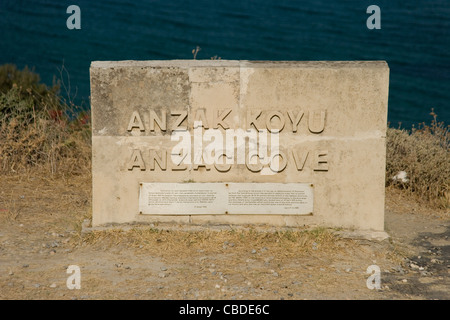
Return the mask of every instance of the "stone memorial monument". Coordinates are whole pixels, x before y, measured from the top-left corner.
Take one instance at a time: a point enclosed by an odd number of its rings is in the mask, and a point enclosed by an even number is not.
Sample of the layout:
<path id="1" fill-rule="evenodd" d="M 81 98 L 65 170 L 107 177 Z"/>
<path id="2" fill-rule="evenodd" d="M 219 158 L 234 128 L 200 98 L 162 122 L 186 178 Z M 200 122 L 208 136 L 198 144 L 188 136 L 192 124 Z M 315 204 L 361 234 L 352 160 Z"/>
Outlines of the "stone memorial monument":
<path id="1" fill-rule="evenodd" d="M 279 226 L 317 225 L 379 231 L 384 230 L 385 150 L 389 73 L 388 65 L 383 61 L 354 62 L 299 62 L 200 60 L 140 61 L 91 62 L 93 217 L 93 226 L 131 222 L 173 222 L 189 224 L 265 224 Z"/>

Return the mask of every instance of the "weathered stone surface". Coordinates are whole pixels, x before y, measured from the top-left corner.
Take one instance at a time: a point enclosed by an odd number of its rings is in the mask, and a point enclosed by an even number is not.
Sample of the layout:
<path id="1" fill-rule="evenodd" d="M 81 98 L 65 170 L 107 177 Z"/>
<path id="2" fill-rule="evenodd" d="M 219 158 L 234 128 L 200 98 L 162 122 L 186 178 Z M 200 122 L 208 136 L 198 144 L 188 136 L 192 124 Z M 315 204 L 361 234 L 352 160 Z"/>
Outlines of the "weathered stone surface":
<path id="1" fill-rule="evenodd" d="M 389 71 L 386 62 L 263 62 L 218 60 L 212 61 L 139 61 L 93 62 L 91 66 L 91 97 L 93 128 L 93 226 L 137 221 L 162 222 L 236 224 L 254 223 L 284 226 L 319 225 L 382 231 L 384 223 L 385 136 L 386 132 Z M 209 182 L 284 183 L 310 183 L 314 185 L 314 210 L 311 216 L 289 215 L 157 215 L 139 215 L 139 184 L 149 182 Z M 215 129 L 225 137 L 230 131 L 250 128 L 275 131 L 282 128 L 279 134 L 280 150 L 286 158 L 287 165 L 277 173 L 266 165 L 262 171 L 249 170 L 253 166 L 238 162 L 236 153 L 229 170 L 218 170 L 213 164 L 208 168 L 187 164 L 185 169 L 172 163 L 171 152 L 179 141 L 171 141 L 171 135 L 184 127 L 193 136 L 195 120 L 202 120 L 204 133 Z M 163 157 L 167 156 L 163 171 L 153 157 Z M 211 142 L 203 141 L 203 148 Z"/>

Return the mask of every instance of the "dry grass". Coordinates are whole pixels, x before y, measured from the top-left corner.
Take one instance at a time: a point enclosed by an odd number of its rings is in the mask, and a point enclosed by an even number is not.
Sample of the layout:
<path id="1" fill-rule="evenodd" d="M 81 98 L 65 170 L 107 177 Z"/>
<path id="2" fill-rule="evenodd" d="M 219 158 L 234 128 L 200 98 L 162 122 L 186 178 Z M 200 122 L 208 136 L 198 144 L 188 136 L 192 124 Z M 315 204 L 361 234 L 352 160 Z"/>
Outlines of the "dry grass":
<path id="1" fill-rule="evenodd" d="M 40 78 L 28 70 L 19 71 L 8 65 L 0 67 L 0 124 L 0 174 L 12 174 L 33 171 L 39 171 L 45 173 L 64 175 L 80 174 L 90 172 L 91 145 L 89 117 L 81 111 L 72 103 L 64 101 L 55 88 L 47 88 L 38 82 Z"/>
<path id="2" fill-rule="evenodd" d="M 442 208 L 448 208 L 450 204 L 450 136 L 449 127 L 437 121 L 437 116 L 432 111 L 433 119 L 431 125 L 422 124 L 417 128 L 413 128 L 410 133 L 404 129 L 397 129 L 389 128 L 387 134 L 386 182 L 388 186 L 393 185 L 405 189 L 423 199 L 434 206 Z M 406 171 L 408 181 L 395 181 L 392 179 L 399 171 Z"/>
<path id="3" fill-rule="evenodd" d="M 82 237 L 85 245 L 106 244 L 113 246 L 124 245 L 142 249 L 162 257 L 173 257 L 186 258 L 194 256 L 206 256 L 214 254 L 226 254 L 230 249 L 235 254 L 240 254 L 258 258 L 259 253 L 267 251 L 281 253 L 284 258 L 298 257 L 306 255 L 312 251 L 323 252 L 332 252 L 337 250 L 336 238 L 330 229 L 318 228 L 309 230 L 285 230 L 281 231 L 257 230 L 251 228 L 224 230 L 214 230 L 188 231 L 150 228 L 134 228 L 130 230 L 113 229 L 100 231 L 93 231 Z"/>
<path id="4" fill-rule="evenodd" d="M 22 175 L 7 175 L 1 177 L 2 186 L 0 189 L 0 223 L 21 223 L 27 226 L 32 226 L 35 231 L 42 229 L 55 228 L 58 224 L 61 232 L 69 230 L 80 231 L 79 223 L 84 219 L 90 217 L 90 207 L 91 195 L 90 184 L 91 180 L 90 175 L 83 175 L 67 177 L 63 176 L 39 175 Z"/>

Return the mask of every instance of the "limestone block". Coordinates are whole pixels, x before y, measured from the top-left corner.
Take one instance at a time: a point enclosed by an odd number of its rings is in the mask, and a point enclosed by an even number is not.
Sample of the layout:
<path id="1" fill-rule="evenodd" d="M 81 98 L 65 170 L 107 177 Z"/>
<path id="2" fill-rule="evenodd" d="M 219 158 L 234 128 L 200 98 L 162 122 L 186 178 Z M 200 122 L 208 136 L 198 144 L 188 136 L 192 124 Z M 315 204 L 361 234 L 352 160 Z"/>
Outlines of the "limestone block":
<path id="1" fill-rule="evenodd" d="M 384 61 L 312 62 L 272 62 L 212 60 L 176 60 L 172 61 L 139 61 L 93 62 L 90 69 L 91 79 L 92 130 L 93 226 L 115 223 L 138 222 L 171 222 L 205 224 L 267 224 L 278 226 L 318 225 L 380 231 L 384 231 L 385 140 L 386 136 L 389 77 L 389 68 Z M 162 212 L 151 214 L 139 214 L 140 183 L 271 183 L 275 191 L 280 184 L 293 183 L 308 183 L 314 186 L 313 215 L 226 214 L 202 215 L 189 214 L 172 215 Z M 214 157 L 220 153 L 216 146 L 223 146 L 222 161 L 228 156 L 229 163 L 206 163 L 208 147 L 214 147 Z M 249 157 L 256 149 L 259 156 Z"/>

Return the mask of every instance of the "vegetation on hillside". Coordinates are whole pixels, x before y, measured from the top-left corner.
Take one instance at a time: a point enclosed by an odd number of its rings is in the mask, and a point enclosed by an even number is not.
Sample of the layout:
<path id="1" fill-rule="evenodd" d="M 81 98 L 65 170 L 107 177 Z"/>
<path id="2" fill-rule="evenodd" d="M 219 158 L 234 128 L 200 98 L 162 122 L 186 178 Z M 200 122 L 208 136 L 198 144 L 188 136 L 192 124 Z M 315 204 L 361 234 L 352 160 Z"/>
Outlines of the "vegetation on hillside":
<path id="1" fill-rule="evenodd" d="M 53 174 L 80 174 L 90 171 L 90 125 L 88 113 L 80 111 L 73 103 L 69 103 L 60 95 L 60 84 L 56 83 L 51 88 L 41 83 L 39 75 L 28 69 L 19 70 L 13 65 L 2 65 L 0 69 L 0 170 L 2 174 L 25 172 L 32 170 L 39 170 Z"/>
<path id="2" fill-rule="evenodd" d="M 423 123 L 417 128 L 413 127 L 412 130 L 389 128 L 387 129 L 386 182 L 387 185 L 393 185 L 405 189 L 415 194 L 429 202 L 440 207 L 450 207 L 450 137 L 449 126 L 437 121 L 437 115 L 432 111 L 433 120 L 430 125 Z M 403 172 L 403 177 L 399 177 L 399 172 Z"/>
<path id="3" fill-rule="evenodd" d="M 72 104 L 67 103 L 60 93 L 60 83 L 56 83 L 51 87 L 42 84 L 38 75 L 27 68 L 19 70 L 13 65 L 2 65 L 0 69 L 0 174 L 9 174 L 38 170 L 45 173 L 64 175 L 89 173 L 91 166 L 91 135 L 89 114 Z M 433 121 L 428 125 L 424 123 L 411 130 L 388 128 L 387 135 L 386 184 L 399 187 L 415 194 L 432 204 L 444 208 L 449 207 L 450 165 L 450 140 L 449 127 L 437 120 L 437 116 L 432 111 Z M 402 178 L 396 178 L 400 172 L 404 172 Z"/>

